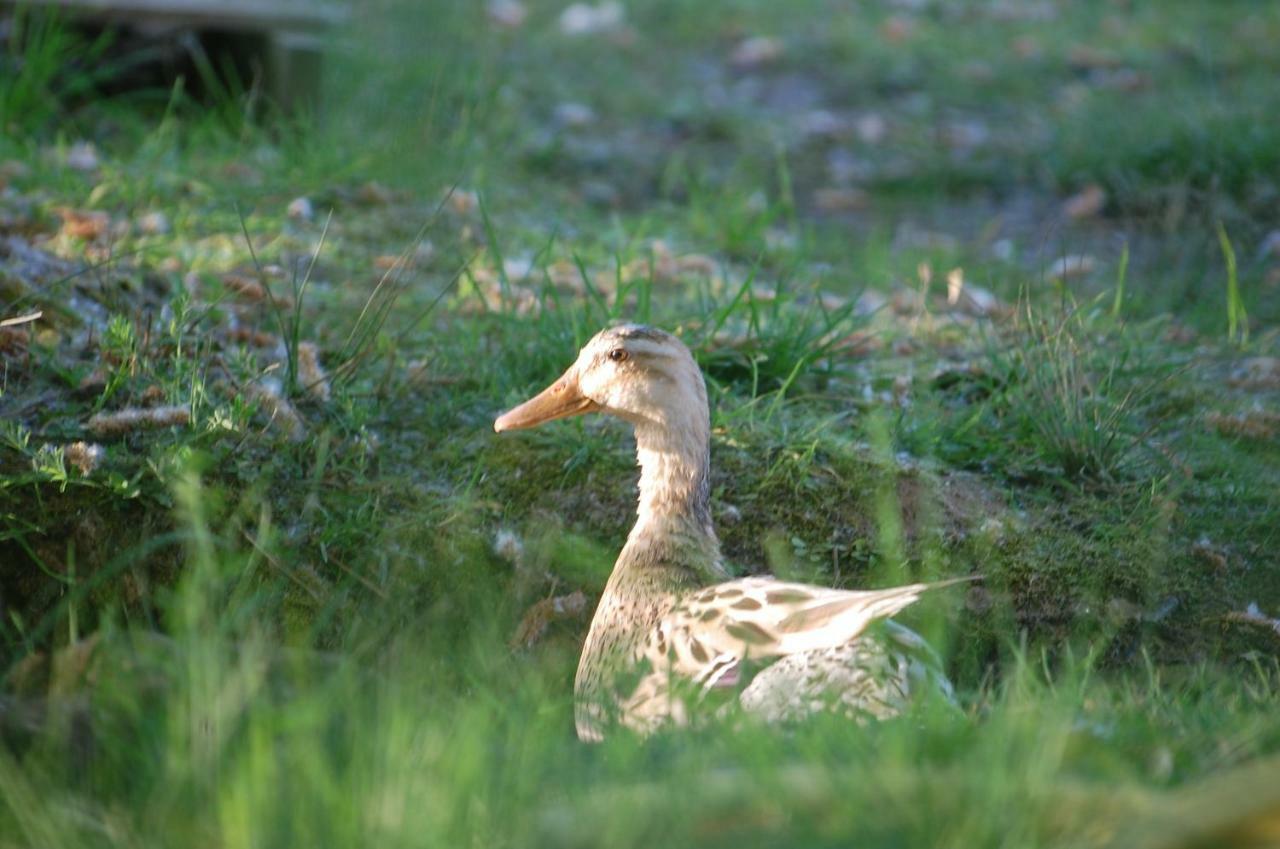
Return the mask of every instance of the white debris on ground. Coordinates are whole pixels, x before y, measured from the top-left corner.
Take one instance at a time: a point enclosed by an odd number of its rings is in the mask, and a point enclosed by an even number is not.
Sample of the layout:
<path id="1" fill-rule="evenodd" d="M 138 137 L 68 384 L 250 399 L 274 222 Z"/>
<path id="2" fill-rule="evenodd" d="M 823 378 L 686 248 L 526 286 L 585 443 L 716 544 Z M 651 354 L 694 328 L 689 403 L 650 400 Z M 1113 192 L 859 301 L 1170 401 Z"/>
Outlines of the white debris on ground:
<path id="1" fill-rule="evenodd" d="M 313 206 L 309 198 L 302 196 L 294 199 L 289 203 L 286 209 L 286 213 L 289 218 L 297 220 L 308 221 L 314 217 L 314 211 Z"/>
<path id="2" fill-rule="evenodd" d="M 1064 202 L 1062 209 L 1065 216 L 1073 220 L 1079 220 L 1096 217 L 1105 207 L 1107 200 L 1107 194 L 1103 188 L 1095 184 L 1090 184 Z"/>
<path id="3" fill-rule="evenodd" d="M 1231 611 L 1224 617 L 1227 621 L 1257 626 L 1271 630 L 1280 638 L 1280 617 L 1269 617 L 1263 613 L 1256 602 L 1251 602 L 1244 611 Z"/>
<path id="4" fill-rule="evenodd" d="M 512 29 L 517 29 L 525 23 L 528 13 L 527 8 L 521 3 L 516 0 L 490 0 L 486 7 L 486 12 L 490 21 L 497 26 Z"/>
<path id="5" fill-rule="evenodd" d="M 190 411 L 188 407 L 175 405 L 149 408 L 129 407 L 113 412 L 100 412 L 91 417 L 85 425 L 86 429 L 100 437 L 113 437 L 126 435 L 139 430 L 178 426 L 186 426 L 190 421 Z"/>
<path id="6" fill-rule="evenodd" d="M 91 142 L 81 141 L 73 144 L 67 149 L 64 160 L 66 166 L 74 170 L 87 173 L 97 171 L 100 165 L 100 160 L 95 145 Z"/>
<path id="7" fill-rule="evenodd" d="M 154 211 L 143 214 L 135 220 L 140 232 L 146 235 L 165 235 L 170 232 L 171 226 L 168 217 L 162 211 Z"/>
<path id="8" fill-rule="evenodd" d="M 105 449 L 97 443 L 88 443 L 81 440 L 64 446 L 64 457 L 66 461 L 77 468 L 83 476 L 88 476 L 98 467 L 105 456 Z"/>
<path id="9" fill-rule="evenodd" d="M 587 611 L 587 597 L 580 591 L 575 591 L 566 595 L 556 596 L 538 601 L 527 610 L 510 642 L 512 648 L 530 648 L 545 636 L 551 624 L 560 621 L 575 619 L 583 616 Z"/>
<path id="10" fill-rule="evenodd" d="M 1257 356 L 1242 360 L 1233 370 L 1228 379 L 1228 384 L 1234 388 L 1255 390 L 1262 389 L 1280 389 L 1280 357 Z"/>
<path id="11" fill-rule="evenodd" d="M 586 3 L 574 3 L 563 10 L 559 18 L 559 30 L 567 36 L 580 37 L 619 31 L 625 25 L 625 9 L 621 3 L 616 0 L 605 0 L 597 5 Z"/>
<path id="12" fill-rule="evenodd" d="M 331 395 L 330 379 L 320 363 L 318 347 L 314 342 L 302 342 L 298 344 L 297 353 L 298 380 L 303 389 L 314 398 L 322 402 L 329 402 Z"/>
<path id="13" fill-rule="evenodd" d="M 1049 276 L 1054 279 L 1067 280 L 1086 276 L 1094 271 L 1097 266 L 1096 260 L 1092 257 L 1087 255 L 1067 255 L 1061 257 L 1051 265 L 1048 271 Z"/>
<path id="14" fill-rule="evenodd" d="M 497 556 L 513 565 L 519 565 L 522 560 L 524 549 L 523 543 L 516 533 L 508 529 L 498 529 L 493 542 L 493 551 Z"/>
<path id="15" fill-rule="evenodd" d="M 753 69 L 773 62 L 780 58 L 784 51 L 783 43 L 779 39 L 768 36 L 756 36 L 741 41 L 730 54 L 729 60 L 732 65 L 740 70 Z"/>
<path id="16" fill-rule="evenodd" d="M 268 418 L 270 425 L 281 430 L 290 441 L 297 442 L 305 437 L 306 429 L 303 420 L 291 402 L 284 396 L 280 382 L 274 379 L 269 378 L 245 385 L 244 392 L 247 399 L 256 404 Z"/>

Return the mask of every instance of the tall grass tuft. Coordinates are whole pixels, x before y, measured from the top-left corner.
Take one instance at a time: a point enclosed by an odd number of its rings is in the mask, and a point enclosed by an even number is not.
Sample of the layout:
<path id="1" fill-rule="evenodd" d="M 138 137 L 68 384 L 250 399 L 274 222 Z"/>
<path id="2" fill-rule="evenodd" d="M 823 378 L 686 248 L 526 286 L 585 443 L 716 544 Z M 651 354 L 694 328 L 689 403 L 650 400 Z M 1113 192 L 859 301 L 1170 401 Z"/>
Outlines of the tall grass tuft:
<path id="1" fill-rule="evenodd" d="M 1135 472 L 1147 455 L 1143 450 L 1153 429 L 1143 421 L 1143 404 L 1169 379 L 1169 367 L 1145 364 L 1140 350 L 1124 338 L 1104 333 L 1100 315 L 1090 305 L 1068 304 L 1058 310 L 1038 309 L 1023 301 L 1011 345 L 991 352 L 998 371 L 1006 377 L 1004 400 L 1017 431 L 1029 438 L 1040 456 L 1057 467 L 1070 480 L 1115 481 Z"/>
<path id="2" fill-rule="evenodd" d="M 7 133 L 30 133 L 43 128 L 66 107 L 68 100 L 89 94 L 112 70 L 100 62 L 112 40 L 108 31 L 89 42 L 71 31 L 56 10 L 19 3 L 13 10 L 6 44 L 0 56 L 0 129 Z"/>

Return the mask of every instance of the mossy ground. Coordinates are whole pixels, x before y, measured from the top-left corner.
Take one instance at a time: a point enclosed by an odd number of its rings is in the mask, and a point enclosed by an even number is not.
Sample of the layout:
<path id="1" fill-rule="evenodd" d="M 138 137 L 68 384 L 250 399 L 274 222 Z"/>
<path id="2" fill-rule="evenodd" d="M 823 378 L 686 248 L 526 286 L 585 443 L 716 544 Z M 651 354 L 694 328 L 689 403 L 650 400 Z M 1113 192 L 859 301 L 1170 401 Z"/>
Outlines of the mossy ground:
<path id="1" fill-rule="evenodd" d="M 86 96 L 69 71 L 45 68 L 56 109 L 0 115 L 0 319 L 44 313 L 0 335 L 0 639 L 7 682 L 0 694 L 0 843 L 19 845 L 530 845 L 1188 845 L 1195 826 L 1226 846 L 1265 832 L 1280 784 L 1227 769 L 1254 759 L 1276 777 L 1279 637 L 1264 622 L 1280 614 L 1280 250 L 1275 241 L 1278 14 L 1254 3 L 1031 3 L 700 4 L 658 0 L 628 5 L 623 26 L 576 38 L 560 31 L 558 4 L 531 3 L 524 23 L 508 29 L 471 4 L 375 8 L 334 51 L 324 117 L 314 121 L 250 120 L 236 91 L 201 103 L 175 91 Z M 635 472 L 628 435 L 618 423 L 584 419 L 499 438 L 492 418 L 554 378 L 596 328 L 619 318 L 657 322 L 685 338 L 707 373 L 713 409 L 713 512 L 732 568 L 845 587 L 982 572 L 982 587 L 940 595 L 906 617 L 946 651 L 965 717 L 923 716 L 862 730 L 824 719 L 784 733 L 726 727 L 583 748 L 571 738 L 571 677 L 589 609 L 525 631 L 544 598 L 598 593 L 632 518 Z M 94 432 L 93 415 L 174 406 L 186 411 L 183 426 Z M 328 397 L 305 375 L 298 343 L 314 344 L 328 376 Z M 1169 813 L 1227 792 L 1241 804 L 1203 810 L 1196 826 Z M 105 453 L 83 472 L 67 445 L 100 442 Z"/>

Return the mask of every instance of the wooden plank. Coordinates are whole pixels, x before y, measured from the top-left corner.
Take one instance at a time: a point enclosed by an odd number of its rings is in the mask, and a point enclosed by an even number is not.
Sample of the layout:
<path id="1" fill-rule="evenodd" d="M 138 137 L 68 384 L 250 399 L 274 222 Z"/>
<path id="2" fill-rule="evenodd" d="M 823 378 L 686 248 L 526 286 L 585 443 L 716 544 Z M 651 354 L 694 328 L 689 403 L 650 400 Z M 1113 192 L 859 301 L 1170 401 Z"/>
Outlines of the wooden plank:
<path id="1" fill-rule="evenodd" d="M 277 31 L 271 35 L 267 48 L 265 81 L 268 92 L 274 101 L 294 113 L 302 111 L 316 112 L 321 108 L 320 87 L 323 40 L 312 33 Z"/>
<path id="2" fill-rule="evenodd" d="M 24 0 L 24 5 L 60 8 L 70 15 L 125 24 L 176 25 L 198 28 L 238 30 L 320 30 L 344 22 L 348 16 L 348 9 L 339 3 L 311 0 Z M 20 0 L 0 0 L 0 6 L 15 7 Z"/>

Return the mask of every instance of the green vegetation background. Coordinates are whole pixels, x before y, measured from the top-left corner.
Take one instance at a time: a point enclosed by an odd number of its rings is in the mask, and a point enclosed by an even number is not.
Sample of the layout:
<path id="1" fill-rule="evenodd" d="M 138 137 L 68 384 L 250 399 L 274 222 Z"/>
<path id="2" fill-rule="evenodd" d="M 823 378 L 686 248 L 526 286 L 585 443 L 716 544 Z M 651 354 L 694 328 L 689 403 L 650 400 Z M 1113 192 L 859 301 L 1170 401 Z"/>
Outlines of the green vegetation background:
<path id="1" fill-rule="evenodd" d="M 1280 630 L 1280 451 L 1280 236 L 1279 10 L 1256 2 L 635 2 L 591 33 L 566 33 L 561 2 L 509 4 L 370 2 L 333 38 L 319 115 L 281 116 L 248 79 L 219 75 L 216 55 L 176 86 L 143 83 L 140 55 L 37 15 L 21 15 L 0 61 L 0 320 L 43 314 L 0 335 L 0 846 L 637 845 L 1264 846 L 1280 832 Z M 984 588 L 933 600 L 906 617 L 946 651 L 965 716 L 919 715 L 865 729 L 821 719 L 792 730 L 711 728 L 584 747 L 572 735 L 570 682 L 586 617 L 540 617 L 539 600 L 599 591 L 632 518 L 634 470 L 627 436 L 616 424 L 583 420 L 497 439 L 492 417 L 555 377 L 595 329 L 617 318 L 652 321 L 682 334 L 705 368 L 712 396 L 715 518 L 736 569 L 848 587 L 982 571 Z M 181 426 L 95 432 L 93 415 L 172 406 L 186 412 Z M 103 454 L 81 468 L 78 442 L 101 443 Z"/>

